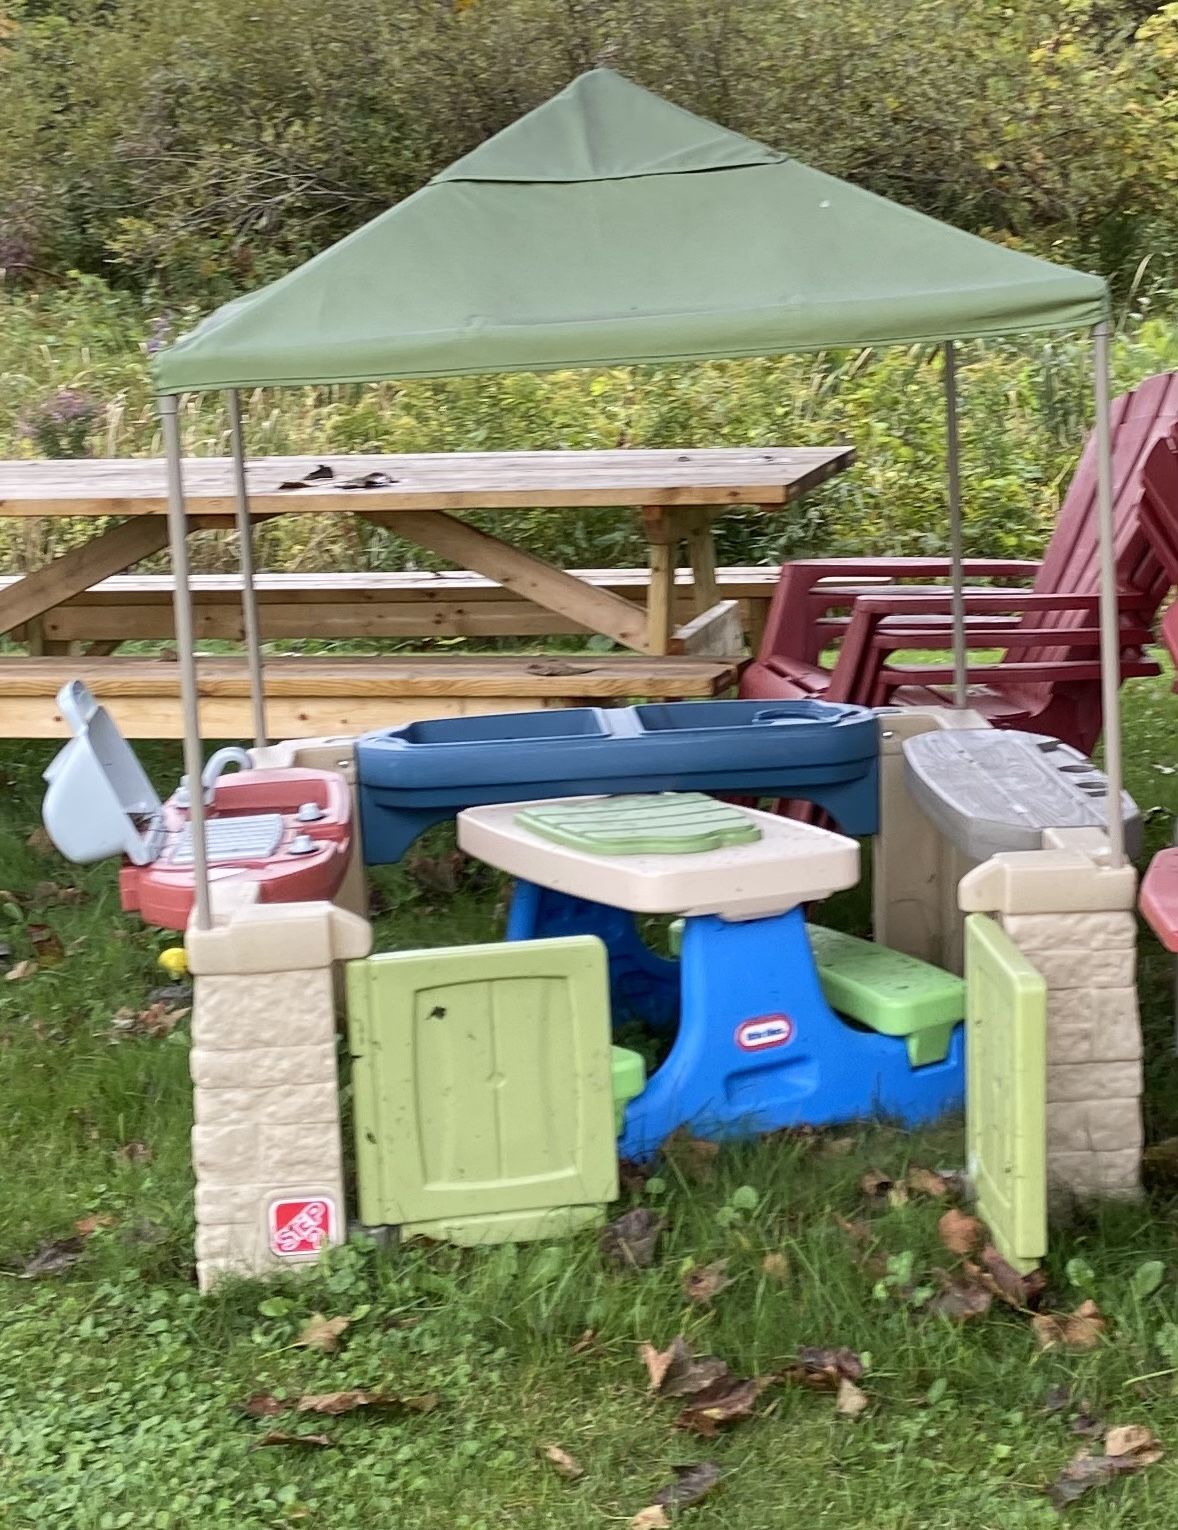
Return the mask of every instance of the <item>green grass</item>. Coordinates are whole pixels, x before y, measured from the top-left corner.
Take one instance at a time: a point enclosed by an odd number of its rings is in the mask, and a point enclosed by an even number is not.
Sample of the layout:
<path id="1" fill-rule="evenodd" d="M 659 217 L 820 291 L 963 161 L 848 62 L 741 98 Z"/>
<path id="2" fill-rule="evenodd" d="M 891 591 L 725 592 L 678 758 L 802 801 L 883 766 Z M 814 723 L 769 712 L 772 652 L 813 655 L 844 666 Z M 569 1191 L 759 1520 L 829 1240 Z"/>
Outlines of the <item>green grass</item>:
<path id="1" fill-rule="evenodd" d="M 1173 1191 L 1156 1187 L 1143 1205 L 1092 1210 L 1052 1236 L 1050 1305 L 1067 1310 L 1091 1293 L 1110 1320 L 1109 1340 L 1090 1353 L 1038 1355 L 1025 1320 L 1003 1306 L 963 1328 L 924 1316 L 886 1292 L 836 1219 L 865 1218 L 875 1256 L 911 1256 L 916 1274 L 951 1263 L 936 1242 L 937 1203 L 917 1196 L 901 1207 L 867 1205 L 858 1182 L 865 1169 L 961 1163 L 959 1124 L 916 1135 L 876 1126 L 831 1149 L 831 1137 L 772 1139 L 726 1150 L 705 1182 L 672 1163 L 641 1193 L 668 1221 L 653 1269 L 624 1275 L 605 1269 L 592 1236 L 518 1249 L 345 1248 L 300 1280 L 269 1286 L 241 1283 L 200 1299 L 193 1288 L 185 1026 L 163 1039 L 110 1039 L 114 1011 L 141 1008 L 159 978 L 154 957 L 170 939 L 119 913 L 112 867 L 76 872 L 26 840 L 35 826 L 47 746 L 8 749 L 0 814 L 0 932 L 16 962 L 33 954 L 29 925 L 49 923 L 65 945 L 64 961 L 0 988 L 0 1259 L 17 1260 L 94 1212 L 110 1218 L 67 1274 L 33 1281 L 0 1274 L 0 1524 L 4 1530 L 404 1526 L 417 1530 L 568 1530 L 626 1522 L 668 1480 L 674 1464 L 714 1459 L 724 1472 L 721 1488 L 686 1514 L 691 1530 L 771 1530 L 796 1522 L 818 1530 L 1020 1530 L 1055 1519 L 1040 1490 L 1082 1443 L 1043 1405 L 1048 1389 L 1063 1382 L 1112 1423 L 1145 1422 L 1168 1445 L 1178 1444 L 1178 1223 Z M 831 1396 L 787 1386 L 766 1392 L 759 1417 L 710 1442 L 671 1429 L 676 1405 L 648 1395 L 636 1344 L 666 1344 L 680 1331 L 746 1376 L 779 1370 L 803 1344 L 846 1345 L 869 1355 L 870 1410 L 855 1423 L 835 1416 Z M 493 937 L 500 917 L 500 884 L 482 875 L 445 890 L 442 835 L 415 868 L 382 876 L 379 944 L 407 946 Z M 1126 689 L 1130 787 L 1151 818 L 1150 850 L 1165 842 L 1178 800 L 1178 756 L 1178 702 L 1162 679 Z M 441 1395 L 433 1413 L 324 1420 L 244 1418 L 234 1406 L 250 1393 L 325 1391 L 357 1386 Z M 1148 1130 L 1154 1140 L 1178 1131 L 1168 961 L 1146 937 L 1140 971 L 1149 1060 Z M 1168 1458 L 1138 1477 L 1097 1490 L 1070 1514 L 1083 1526 L 1172 1525 L 1178 1517 L 1178 1467 Z M 724 1256 L 735 1281 L 709 1309 L 688 1306 L 679 1285 L 685 1267 Z M 313 1311 L 352 1318 L 341 1353 L 324 1356 L 292 1345 Z M 251 1448 L 273 1424 L 331 1434 L 334 1449 Z M 535 1457 L 545 1443 L 561 1445 L 587 1468 L 583 1480 L 568 1484 Z M 1166 1281 L 1146 1299 L 1133 1295 L 1131 1273 L 1150 1258 L 1166 1262 Z M 179 769 L 174 749 L 146 752 L 161 785 Z M 45 882 L 84 888 L 87 902 L 56 902 Z M 784 1282 L 763 1273 L 766 1251 L 787 1256 Z M 852 900 L 831 914 L 853 926 L 863 904 Z M 597 1334 L 588 1349 L 572 1348 L 586 1328 Z M 146 1143 L 150 1158 L 119 1151 Z"/>

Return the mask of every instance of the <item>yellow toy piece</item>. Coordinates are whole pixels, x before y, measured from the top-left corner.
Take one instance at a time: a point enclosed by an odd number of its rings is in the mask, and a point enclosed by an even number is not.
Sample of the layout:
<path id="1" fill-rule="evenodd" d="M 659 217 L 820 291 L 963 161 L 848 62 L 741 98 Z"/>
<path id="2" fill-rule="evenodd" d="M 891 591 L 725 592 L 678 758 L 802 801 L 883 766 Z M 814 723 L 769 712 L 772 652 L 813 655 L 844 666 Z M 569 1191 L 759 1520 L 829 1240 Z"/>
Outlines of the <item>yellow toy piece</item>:
<path id="1" fill-rule="evenodd" d="M 188 975 L 188 965 L 185 951 L 183 947 L 172 947 L 160 952 L 158 959 L 158 965 L 173 978 L 182 978 Z"/>

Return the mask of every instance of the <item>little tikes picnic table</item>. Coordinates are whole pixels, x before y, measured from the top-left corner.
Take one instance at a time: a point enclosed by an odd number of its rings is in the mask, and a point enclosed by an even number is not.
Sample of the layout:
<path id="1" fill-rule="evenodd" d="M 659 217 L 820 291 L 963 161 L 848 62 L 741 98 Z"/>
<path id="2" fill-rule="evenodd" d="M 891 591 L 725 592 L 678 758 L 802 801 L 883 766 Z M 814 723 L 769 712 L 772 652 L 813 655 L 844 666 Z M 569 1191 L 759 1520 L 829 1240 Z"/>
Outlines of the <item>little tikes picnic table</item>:
<path id="1" fill-rule="evenodd" d="M 731 636 L 732 609 L 718 598 L 712 522 L 717 515 L 737 505 L 776 513 L 854 461 L 852 448 L 747 448 L 513 452 L 253 459 L 246 468 L 250 512 L 260 520 L 283 514 L 359 514 L 450 563 L 478 573 L 543 609 L 573 618 L 628 649 L 650 655 L 721 652 Z M 0 516 L 123 518 L 0 592 L 0 634 L 34 621 L 56 606 L 163 549 L 167 543 L 165 466 L 160 458 L 0 462 Z M 564 510 L 586 507 L 638 510 L 649 552 L 650 584 L 646 610 L 460 518 L 466 512 L 493 512 L 509 530 L 511 512 L 541 508 Z M 183 477 L 191 529 L 232 528 L 236 499 L 231 458 L 185 459 Z M 677 630 L 672 622 L 676 555 L 680 542 L 687 546 L 694 583 L 695 618 Z"/>

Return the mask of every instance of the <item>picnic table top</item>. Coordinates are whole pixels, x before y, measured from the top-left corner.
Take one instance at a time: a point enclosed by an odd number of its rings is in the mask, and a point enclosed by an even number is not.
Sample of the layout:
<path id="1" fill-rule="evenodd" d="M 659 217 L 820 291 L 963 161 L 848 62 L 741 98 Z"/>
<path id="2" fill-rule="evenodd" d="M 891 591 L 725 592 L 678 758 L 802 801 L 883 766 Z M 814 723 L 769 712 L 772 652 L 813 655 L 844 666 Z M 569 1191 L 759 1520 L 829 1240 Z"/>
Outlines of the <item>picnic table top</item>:
<path id="1" fill-rule="evenodd" d="M 379 511 L 506 509 L 595 506 L 613 507 L 750 505 L 770 510 L 786 505 L 853 463 L 852 447 L 767 447 L 634 449 L 325 456 L 270 456 L 251 459 L 246 466 L 251 508 L 256 514 Z M 159 458 L 0 461 L 0 516 L 129 516 L 167 513 L 165 463 Z M 185 458 L 182 475 L 191 513 L 231 516 L 235 507 L 231 458 Z M 331 468 L 333 476 L 303 487 L 280 491 L 280 483 L 297 483 L 320 464 Z M 344 489 L 341 484 L 378 472 L 390 480 L 375 487 Z"/>

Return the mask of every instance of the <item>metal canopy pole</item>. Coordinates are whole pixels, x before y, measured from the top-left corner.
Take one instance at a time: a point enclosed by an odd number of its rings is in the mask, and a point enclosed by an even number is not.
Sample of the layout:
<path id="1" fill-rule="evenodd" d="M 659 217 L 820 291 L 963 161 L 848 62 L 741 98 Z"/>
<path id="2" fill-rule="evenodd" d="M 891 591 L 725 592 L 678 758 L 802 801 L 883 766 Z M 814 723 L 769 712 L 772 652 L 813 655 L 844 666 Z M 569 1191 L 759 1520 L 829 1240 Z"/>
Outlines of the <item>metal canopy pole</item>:
<path id="1" fill-rule="evenodd" d="M 174 622 L 178 653 L 183 729 L 183 755 L 188 784 L 190 822 L 195 890 L 195 916 L 197 929 L 208 930 L 212 926 L 202 780 L 203 761 L 199 725 L 199 707 L 187 548 L 187 520 L 184 501 L 177 396 L 165 395 L 158 399 L 167 467 L 169 545 L 174 585 Z"/>
<path id="2" fill-rule="evenodd" d="M 1123 764 L 1120 716 L 1120 629 L 1112 483 L 1110 408 L 1110 326 L 1106 319 L 1094 326 L 1094 380 L 1098 474 L 1098 505 L 1100 572 L 1100 651 L 1105 775 L 1108 782 L 1108 831 L 1112 866 L 1119 867 L 1125 862 L 1122 792 Z"/>
<path id="3" fill-rule="evenodd" d="M 947 455 L 947 469 L 950 528 L 952 638 L 954 678 L 954 706 L 964 710 L 968 704 L 966 622 L 963 583 L 963 534 L 960 485 L 958 409 L 955 342 L 949 340 L 943 346 Z"/>
<path id="4" fill-rule="evenodd" d="M 247 489 L 240 398 L 237 390 L 226 390 L 225 397 L 229 419 L 236 502 L 236 522 L 239 540 L 239 565 L 242 581 L 242 613 L 247 655 L 255 745 L 260 749 L 267 744 L 262 653 L 255 584 L 251 521 Z"/>

